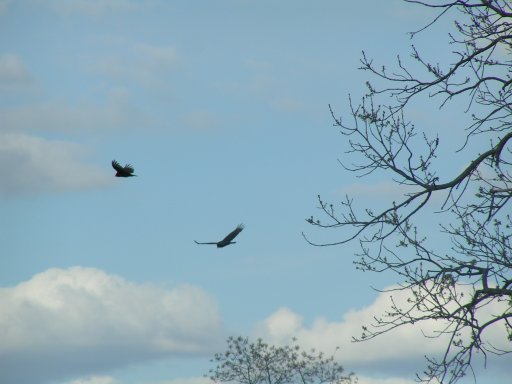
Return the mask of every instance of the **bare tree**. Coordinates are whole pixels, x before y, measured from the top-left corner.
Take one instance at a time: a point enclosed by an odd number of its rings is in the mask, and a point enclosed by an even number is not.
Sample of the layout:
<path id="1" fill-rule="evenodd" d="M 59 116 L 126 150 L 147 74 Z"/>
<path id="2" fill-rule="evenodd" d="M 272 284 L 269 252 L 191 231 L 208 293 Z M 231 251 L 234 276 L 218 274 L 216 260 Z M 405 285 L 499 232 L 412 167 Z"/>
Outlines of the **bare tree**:
<path id="1" fill-rule="evenodd" d="M 308 384 L 349 384 L 353 383 L 353 374 L 343 375 L 344 369 L 335 361 L 333 356 L 325 357 L 323 353 L 313 351 L 304 351 L 296 344 L 281 346 L 272 346 L 265 343 L 260 339 L 255 342 L 250 342 L 248 338 L 238 337 L 231 337 L 227 339 L 228 350 L 223 353 L 217 353 L 211 361 L 218 365 L 215 369 L 210 370 L 208 377 L 216 383 L 232 382 L 242 384 L 289 384 L 293 383 Z"/>
<path id="2" fill-rule="evenodd" d="M 350 102 L 351 117 L 346 121 L 331 112 L 335 125 L 347 140 L 347 153 L 341 164 L 360 178 L 380 172 L 406 191 L 383 207 L 358 209 L 358 200 L 348 196 L 338 206 L 319 199 L 320 216 L 307 219 L 315 227 L 340 229 L 337 241 L 319 244 L 305 236 L 307 241 L 316 246 L 337 245 L 354 240 L 359 241 L 361 250 L 354 261 L 358 270 L 378 272 L 390 271 L 396 275 L 399 289 L 409 291 L 411 295 L 407 305 L 392 303 L 388 311 L 375 319 L 375 323 L 363 327 L 363 333 L 356 340 L 370 339 L 400 326 L 434 320 L 444 327 L 430 337 L 449 336 L 445 353 L 439 357 L 427 357 L 427 369 L 417 377 L 424 382 L 454 383 L 473 369 L 474 356 L 477 351 L 486 360 L 490 354 L 509 354 L 512 349 L 512 259 L 511 236 L 512 161 L 510 145 L 512 134 L 512 5 L 509 0 L 461 0 L 455 1 L 403 0 L 437 12 L 431 22 L 411 35 L 426 33 L 448 17 L 454 20 L 454 29 L 449 35 L 452 57 L 451 63 L 430 63 L 414 45 L 408 62 L 399 57 L 393 70 L 378 66 L 363 51 L 361 68 L 372 74 L 382 87 L 367 83 L 368 91 L 360 103 Z M 427 133 L 438 131 L 433 127 L 419 129 L 405 116 L 412 102 L 422 98 L 437 108 L 454 108 L 456 100 L 465 101 L 466 109 L 459 126 L 450 127 L 464 138 L 453 152 L 472 160 L 459 164 L 460 172 L 447 177 L 443 164 L 453 159 L 439 156 L 445 130 L 433 136 Z M 429 241 L 435 228 L 422 226 L 419 214 L 428 212 L 437 215 L 439 233 L 451 239 L 451 245 L 443 246 L 443 241 Z M 493 344 L 487 335 L 501 331 L 503 339 L 500 345 Z"/>

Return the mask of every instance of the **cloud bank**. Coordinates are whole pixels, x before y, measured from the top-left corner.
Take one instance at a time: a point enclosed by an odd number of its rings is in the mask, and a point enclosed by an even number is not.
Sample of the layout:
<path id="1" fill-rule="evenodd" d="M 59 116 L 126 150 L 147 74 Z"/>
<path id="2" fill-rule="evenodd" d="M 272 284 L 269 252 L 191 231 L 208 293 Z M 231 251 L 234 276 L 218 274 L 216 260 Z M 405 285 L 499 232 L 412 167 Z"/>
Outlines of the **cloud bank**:
<path id="1" fill-rule="evenodd" d="M 43 383 L 48 381 L 101 373 L 114 368 L 171 355 L 197 355 L 210 354 L 221 341 L 222 335 L 218 308 L 213 298 L 199 288 L 192 286 L 182 286 L 170 290 L 150 285 L 136 284 L 96 269 L 76 267 L 68 269 L 50 269 L 14 287 L 0 289 L 0 383 Z"/>
<path id="2" fill-rule="evenodd" d="M 391 307 L 390 296 L 391 294 L 395 303 L 407 307 L 408 291 L 395 291 L 391 293 L 380 293 L 372 304 L 366 307 L 349 311 L 338 321 L 329 321 L 324 318 L 319 317 L 310 325 L 305 324 L 303 317 L 284 306 L 269 316 L 257 327 L 256 334 L 268 342 L 275 344 L 289 343 L 292 337 L 296 337 L 301 345 L 307 349 L 312 348 L 331 354 L 335 353 L 335 357 L 349 371 L 354 371 L 357 375 L 370 376 L 364 379 L 372 384 L 370 377 L 390 377 L 401 378 L 405 381 L 414 379 L 414 373 L 422 370 L 426 363 L 425 356 L 440 356 L 444 353 L 449 341 L 447 335 L 427 339 L 424 335 L 433 336 L 442 329 L 445 323 L 432 320 L 419 322 L 412 326 L 402 326 L 365 342 L 352 342 L 352 337 L 361 337 L 362 326 L 368 326 L 375 323 L 374 317 L 381 315 Z M 502 350 L 511 349 L 503 327 L 495 326 L 484 335 L 484 341 Z M 506 308 L 505 303 L 493 303 L 481 309 L 479 318 L 483 320 L 492 318 L 493 313 L 502 313 Z M 510 366 L 510 356 L 497 356 L 488 354 L 488 358 L 496 368 Z M 475 367 L 480 370 L 485 367 L 478 354 L 474 358 Z"/>

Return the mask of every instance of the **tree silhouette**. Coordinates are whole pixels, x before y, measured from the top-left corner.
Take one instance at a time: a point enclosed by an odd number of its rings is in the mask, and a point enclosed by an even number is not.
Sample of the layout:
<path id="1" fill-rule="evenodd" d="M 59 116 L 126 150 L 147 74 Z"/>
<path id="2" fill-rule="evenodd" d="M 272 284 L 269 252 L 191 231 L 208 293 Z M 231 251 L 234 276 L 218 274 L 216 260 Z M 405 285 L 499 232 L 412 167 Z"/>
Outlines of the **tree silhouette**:
<path id="1" fill-rule="evenodd" d="M 268 345 L 259 338 L 254 342 L 250 342 L 248 338 L 238 337 L 228 337 L 227 342 L 227 350 L 223 353 L 217 353 L 211 361 L 217 364 L 216 368 L 210 370 L 208 377 L 216 383 L 232 382 L 242 384 L 325 384 L 349 384 L 354 383 L 353 374 L 343 375 L 344 369 L 335 361 L 333 356 L 325 357 L 323 353 L 312 351 L 308 352 L 303 350 L 296 344 L 281 346 Z"/>
<path id="2" fill-rule="evenodd" d="M 326 202 L 319 196 L 320 215 L 306 220 L 317 228 L 337 228 L 340 237 L 329 243 L 315 243 L 309 234 L 305 239 L 316 246 L 337 245 L 354 240 L 359 241 L 361 251 L 356 255 L 355 266 L 364 271 L 380 272 L 389 271 L 395 274 L 400 289 L 411 293 L 406 306 L 392 302 L 388 311 L 375 319 L 375 323 L 364 327 L 363 334 L 355 340 L 366 340 L 404 325 L 432 321 L 443 326 L 431 337 L 449 335 L 446 351 L 441 357 L 427 357 L 427 369 L 418 378 L 425 382 L 454 383 L 471 371 L 475 353 L 479 352 L 487 359 L 489 354 L 509 354 L 512 348 L 512 259 L 511 236 L 512 159 L 509 141 L 512 137 L 512 4 L 506 0 L 404 1 L 438 11 L 431 22 L 411 35 L 427 32 L 445 18 L 454 18 L 454 30 L 448 34 L 453 61 L 446 64 L 430 63 L 414 45 L 409 62 L 399 57 L 393 70 L 377 65 L 363 52 L 362 69 L 371 73 L 382 87 L 367 82 L 368 91 L 359 104 L 349 100 L 351 119 L 343 120 L 330 108 L 334 123 L 347 141 L 347 154 L 341 162 L 344 168 L 361 177 L 380 173 L 401 188 L 403 193 L 388 201 L 384 208 L 378 206 L 359 209 L 361 200 L 348 195 L 339 206 Z M 421 130 L 405 117 L 413 101 L 421 98 L 437 108 L 457 110 L 452 102 L 465 101 L 467 110 L 449 130 L 461 132 L 463 138 L 457 147 L 440 149 L 443 142 L 452 133 L 432 127 Z M 445 164 L 463 156 L 470 161 L 459 164 L 460 173 L 446 177 Z M 434 227 L 421 221 L 421 213 L 436 214 L 440 226 Z M 499 345 L 491 341 L 492 333 L 502 335 Z M 437 240 L 441 235 L 450 238 L 451 246 Z M 444 155 L 448 150 L 459 156 Z M 437 229 L 436 240 L 430 240 Z"/>

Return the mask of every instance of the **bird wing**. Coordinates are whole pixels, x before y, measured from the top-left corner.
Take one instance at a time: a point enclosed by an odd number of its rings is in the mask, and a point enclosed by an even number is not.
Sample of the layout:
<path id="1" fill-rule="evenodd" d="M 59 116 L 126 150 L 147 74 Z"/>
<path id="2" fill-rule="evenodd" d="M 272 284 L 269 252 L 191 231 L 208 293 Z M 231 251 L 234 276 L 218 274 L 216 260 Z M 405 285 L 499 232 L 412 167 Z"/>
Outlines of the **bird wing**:
<path id="1" fill-rule="evenodd" d="M 130 164 L 126 164 L 124 168 L 124 171 L 130 174 L 132 174 L 134 171 L 134 169 L 132 165 Z"/>
<path id="2" fill-rule="evenodd" d="M 201 244 L 218 244 L 215 242 L 199 242 L 195 240 L 193 241 L 197 244 L 203 245 Z"/>
<path id="3" fill-rule="evenodd" d="M 244 228 L 244 226 L 243 224 L 239 224 L 235 229 L 224 238 L 221 242 L 222 243 L 228 243 L 232 241 Z"/>
<path id="4" fill-rule="evenodd" d="M 115 160 L 112 160 L 112 166 L 116 171 L 120 172 L 124 172 L 124 168 Z"/>

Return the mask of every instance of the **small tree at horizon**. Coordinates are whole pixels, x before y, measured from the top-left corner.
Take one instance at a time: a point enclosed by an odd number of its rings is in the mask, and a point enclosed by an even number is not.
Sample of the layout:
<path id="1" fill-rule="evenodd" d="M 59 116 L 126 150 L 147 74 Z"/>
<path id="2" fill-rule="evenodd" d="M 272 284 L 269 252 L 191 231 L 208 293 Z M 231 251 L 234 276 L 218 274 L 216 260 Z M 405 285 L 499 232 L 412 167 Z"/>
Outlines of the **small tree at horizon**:
<path id="1" fill-rule="evenodd" d="M 348 384 L 355 383 L 353 374 L 344 375 L 344 370 L 340 364 L 334 360 L 334 356 L 326 356 L 321 352 L 302 350 L 300 346 L 296 344 L 281 346 L 270 345 L 259 339 L 251 343 L 248 338 L 240 337 L 228 337 L 227 342 L 227 350 L 223 353 L 216 353 L 211 361 L 218 365 L 213 369 L 206 376 L 216 383 L 263 384 Z"/>

